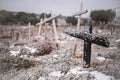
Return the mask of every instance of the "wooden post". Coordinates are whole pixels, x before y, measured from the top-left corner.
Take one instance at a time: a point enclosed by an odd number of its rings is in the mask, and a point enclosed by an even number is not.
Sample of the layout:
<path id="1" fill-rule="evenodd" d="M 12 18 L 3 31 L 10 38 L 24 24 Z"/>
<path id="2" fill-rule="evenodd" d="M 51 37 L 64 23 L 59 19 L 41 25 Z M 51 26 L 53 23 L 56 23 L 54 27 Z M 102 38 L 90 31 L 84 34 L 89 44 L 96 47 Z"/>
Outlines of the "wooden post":
<path id="1" fill-rule="evenodd" d="M 39 37 L 40 33 L 42 24 L 39 24 L 38 35 Z M 43 19 L 42 20 L 41 18 L 40 23 L 42 23 Z"/>
<path id="2" fill-rule="evenodd" d="M 11 39 L 12 40 L 13 40 L 14 34 L 14 29 L 11 29 L 10 33 Z"/>
<path id="3" fill-rule="evenodd" d="M 84 41 L 84 51 L 83 64 L 84 69 L 85 68 L 89 68 L 90 67 L 91 57 L 91 42 L 88 42 Z M 92 33 L 92 26 L 87 26 L 87 31 L 85 32 Z"/>
<path id="4" fill-rule="evenodd" d="M 29 40 L 30 42 L 31 31 L 30 27 L 31 27 L 30 21 L 28 24 L 29 31 L 28 35 L 29 33 L 28 38 L 29 36 Z"/>
<path id="5" fill-rule="evenodd" d="M 20 33 L 16 32 L 16 40 L 19 40 L 19 34 Z"/>
<path id="6" fill-rule="evenodd" d="M 78 20 L 77 26 L 77 30 L 79 30 L 81 18 L 81 15 L 79 15 Z M 76 53 L 77 43 L 77 39 L 75 37 L 75 41 L 74 44 L 75 42 L 74 51 L 74 55 Z M 82 4 L 81 2 L 80 9 L 80 13 L 82 13 L 83 2 Z"/>
<path id="7" fill-rule="evenodd" d="M 53 29 L 55 37 L 56 46 L 58 47 L 58 38 L 56 26 L 55 19 L 52 20 L 53 28 Z M 55 16 L 52 12 L 51 10 L 51 13 L 52 17 L 56 17 Z"/>

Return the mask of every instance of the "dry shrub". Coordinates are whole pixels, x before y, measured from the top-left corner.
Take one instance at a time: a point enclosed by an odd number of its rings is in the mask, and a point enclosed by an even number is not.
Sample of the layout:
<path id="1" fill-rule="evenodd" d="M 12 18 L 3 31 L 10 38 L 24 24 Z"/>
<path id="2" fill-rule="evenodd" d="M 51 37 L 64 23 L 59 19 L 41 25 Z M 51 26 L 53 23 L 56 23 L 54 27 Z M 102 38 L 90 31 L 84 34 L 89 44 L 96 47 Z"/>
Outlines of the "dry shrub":
<path id="1" fill-rule="evenodd" d="M 22 58 L 14 57 L 7 55 L 5 56 L 4 54 L 4 57 L 0 57 L 0 65 L 1 63 L 0 68 L 1 73 L 2 72 L 6 72 L 13 69 L 17 69 L 18 70 L 23 69 L 27 69 L 31 67 L 35 66 L 35 62 L 34 61 L 30 61 Z"/>
<path id="2" fill-rule="evenodd" d="M 94 61 L 93 63 L 92 61 L 91 67 L 96 68 L 97 66 L 101 66 L 103 63 L 102 62 Z"/>
<path id="3" fill-rule="evenodd" d="M 38 44 L 37 48 L 38 52 L 37 52 L 33 55 L 43 55 L 50 54 L 54 48 L 54 44 L 49 41 L 46 40 Z"/>

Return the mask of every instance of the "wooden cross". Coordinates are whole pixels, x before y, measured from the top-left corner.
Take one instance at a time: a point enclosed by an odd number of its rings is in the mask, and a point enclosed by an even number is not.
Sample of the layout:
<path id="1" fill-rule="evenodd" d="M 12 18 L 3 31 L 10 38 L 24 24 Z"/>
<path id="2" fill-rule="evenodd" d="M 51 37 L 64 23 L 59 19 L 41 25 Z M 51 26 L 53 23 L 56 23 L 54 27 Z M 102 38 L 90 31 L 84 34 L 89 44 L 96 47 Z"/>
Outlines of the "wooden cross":
<path id="1" fill-rule="evenodd" d="M 77 30 L 78 30 L 80 26 L 81 16 L 83 14 L 87 13 L 89 11 L 86 10 L 82 11 L 83 5 L 83 3 L 81 3 L 80 8 L 80 12 L 78 12 L 72 16 L 80 16 L 78 17 Z M 75 44 L 74 51 L 74 55 L 76 53 L 77 43 L 77 39 L 75 39 Z"/>
<path id="2" fill-rule="evenodd" d="M 91 57 L 90 59 L 91 55 L 91 43 L 93 43 L 101 46 L 108 47 L 109 47 L 110 43 L 108 39 L 104 37 L 93 34 L 92 33 L 92 26 L 89 26 L 87 31 L 80 32 L 80 31 L 76 29 L 72 29 L 68 28 L 65 30 L 65 34 L 66 33 L 70 35 L 79 39 L 85 40 L 84 41 L 84 56 L 83 60 L 84 62 L 83 67 L 87 68 L 90 67 L 90 63 Z"/>
<path id="3" fill-rule="evenodd" d="M 58 16 L 53 15 L 52 11 L 51 13 L 52 17 L 39 21 L 41 22 L 36 24 L 37 25 L 39 25 L 38 36 L 39 36 L 41 28 L 42 25 L 52 20 L 53 27 L 55 38 L 55 40 L 58 47 L 58 44 L 57 43 L 58 39 L 57 32 L 56 28 L 55 19 L 61 16 L 62 15 L 56 15 Z"/>
<path id="4" fill-rule="evenodd" d="M 55 19 L 52 20 L 52 21 L 54 33 L 55 37 L 56 45 L 58 48 L 58 43 L 57 45 L 58 41 L 58 38 L 56 26 Z M 51 10 L 51 13 L 52 17 L 56 17 L 55 16 Z"/>

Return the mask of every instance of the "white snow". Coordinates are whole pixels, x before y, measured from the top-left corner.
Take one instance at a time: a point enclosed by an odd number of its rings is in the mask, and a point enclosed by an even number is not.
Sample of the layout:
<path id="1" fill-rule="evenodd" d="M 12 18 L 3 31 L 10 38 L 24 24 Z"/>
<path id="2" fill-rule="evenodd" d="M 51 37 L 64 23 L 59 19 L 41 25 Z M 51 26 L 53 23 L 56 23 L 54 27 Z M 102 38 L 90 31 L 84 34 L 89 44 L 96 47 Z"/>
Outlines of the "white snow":
<path id="1" fill-rule="evenodd" d="M 65 37 L 68 39 L 66 39 L 67 41 L 71 41 L 75 40 L 75 38 L 70 36 Z"/>
<path id="2" fill-rule="evenodd" d="M 117 49 L 117 47 L 109 47 L 109 49 Z"/>
<path id="3" fill-rule="evenodd" d="M 120 39 L 118 39 L 114 42 L 120 42 Z"/>
<path id="4" fill-rule="evenodd" d="M 54 54 L 53 57 L 55 58 L 59 57 L 59 55 Z"/>
<path id="5" fill-rule="evenodd" d="M 100 61 L 104 61 L 106 59 L 103 57 L 99 56 L 95 58 Z"/>
<path id="6" fill-rule="evenodd" d="M 38 79 L 39 80 L 46 80 L 45 77 L 40 76 Z"/>
<path id="7" fill-rule="evenodd" d="M 36 39 L 45 40 L 45 37 L 41 36 L 37 36 L 35 37 Z"/>
<path id="8" fill-rule="evenodd" d="M 24 46 L 26 50 L 27 48 L 32 54 L 36 52 L 36 50 L 37 49 L 33 48 L 27 46 Z"/>
<path id="9" fill-rule="evenodd" d="M 95 79 L 93 80 L 114 80 L 114 77 L 106 75 L 100 72 L 96 71 L 92 71 L 90 72 L 86 70 L 82 70 L 82 68 L 78 67 L 77 67 L 70 69 L 70 71 L 66 74 L 71 74 L 71 73 L 75 75 L 79 75 L 90 74 L 93 76 L 94 76 Z"/>
<path id="10" fill-rule="evenodd" d="M 14 48 L 14 45 L 10 45 L 10 48 Z"/>
<path id="11" fill-rule="evenodd" d="M 70 69 L 71 70 L 67 73 L 70 74 L 71 74 L 71 73 L 75 75 L 84 74 L 88 73 L 88 71 L 83 71 L 81 67 L 77 67 Z"/>
<path id="12" fill-rule="evenodd" d="M 51 72 L 49 75 L 49 76 L 56 77 L 60 77 L 64 75 L 65 74 L 60 71 L 53 71 L 55 72 Z"/>
<path id="13" fill-rule="evenodd" d="M 79 74 L 77 73 L 82 70 L 81 69 L 80 67 L 76 67 L 71 69 L 70 68 L 70 73 L 75 74 Z"/>
<path id="14" fill-rule="evenodd" d="M 28 55 L 22 55 L 19 57 L 27 59 L 28 57 Z"/>
<path id="15" fill-rule="evenodd" d="M 99 29 L 98 32 L 98 33 L 102 33 L 103 31 Z"/>
<path id="16" fill-rule="evenodd" d="M 11 56 L 18 56 L 16 55 L 20 54 L 20 50 L 16 51 L 11 50 L 11 52 L 10 50 Z"/>
<path id="17" fill-rule="evenodd" d="M 72 41 L 76 39 L 74 37 L 70 37 L 70 38 L 68 39 Z"/>
<path id="18" fill-rule="evenodd" d="M 100 72 L 96 71 L 93 71 L 89 73 L 95 77 L 95 79 L 93 80 L 113 80 L 115 79 L 111 76 L 108 76 Z"/>

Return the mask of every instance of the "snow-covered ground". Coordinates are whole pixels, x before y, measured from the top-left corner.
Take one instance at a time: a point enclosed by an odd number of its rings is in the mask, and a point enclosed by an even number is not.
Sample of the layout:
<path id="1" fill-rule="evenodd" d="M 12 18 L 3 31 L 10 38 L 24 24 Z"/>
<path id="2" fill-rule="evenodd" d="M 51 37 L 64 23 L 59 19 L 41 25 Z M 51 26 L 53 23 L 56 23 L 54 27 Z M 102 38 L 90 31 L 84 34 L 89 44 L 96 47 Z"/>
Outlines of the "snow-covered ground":
<path id="1" fill-rule="evenodd" d="M 17 70 L 13 68 L 5 72 L 1 72 L 4 70 L 1 70 L 2 69 L 6 69 L 6 70 L 12 65 L 7 65 L 7 67 L 3 68 L 2 65 L 7 63 L 0 62 L 0 80 L 116 80 L 116 78 L 119 80 L 120 78 L 120 69 L 119 71 L 120 63 L 120 58 L 119 60 L 120 55 L 120 51 L 118 47 L 114 45 L 113 45 L 108 48 L 101 47 L 97 45 L 92 46 L 92 51 L 91 55 L 92 59 L 91 63 L 91 67 L 87 69 L 82 67 L 83 61 L 83 60 L 84 59 L 75 57 L 73 53 L 74 45 L 74 39 L 76 38 L 70 37 L 71 36 L 65 34 L 62 32 L 64 29 L 60 32 L 58 31 L 59 40 L 58 41 L 59 47 L 58 51 L 57 49 L 53 50 L 50 54 L 41 56 L 36 56 L 30 54 L 33 54 L 37 51 L 37 48 L 40 42 L 40 40 L 45 40 L 45 37 L 43 36 L 39 36 L 35 37 L 38 34 L 33 35 L 34 37 L 30 40 L 35 40 L 31 43 L 30 41 L 29 44 L 23 44 L 25 45 L 21 46 L 13 46 L 15 45 L 11 43 L 9 47 L 8 52 L 11 56 L 15 56 L 16 57 L 18 56 L 24 59 L 30 60 L 31 61 L 35 61 L 36 65 L 27 69 L 23 69 Z M 83 41 L 81 40 L 78 41 L 77 52 L 83 53 Z M 112 44 L 116 42 L 119 42 L 119 38 L 117 39 L 112 36 L 112 38 L 109 38 Z M 31 55 L 27 54 L 20 54 L 23 48 L 24 49 Z M 54 38 L 52 34 L 51 33 L 49 37 L 51 41 Z M 23 39 L 20 39 L 20 41 L 23 40 L 24 39 L 27 42 L 24 43 L 27 43 L 28 42 L 28 37 L 27 36 L 24 37 L 27 37 L 26 39 L 23 38 Z M 5 45 L 1 42 L 0 43 L 0 47 Z M 33 34 L 38 31 L 35 31 L 31 34 Z M 101 29 L 99 32 L 100 33 L 102 33 Z M 96 54 L 98 54 L 99 52 L 100 56 Z M 36 42 L 34 45 L 33 42 Z M 1 50 L 4 48 L 0 48 Z M 36 41 L 37 38 L 37 43 Z M 3 53 L 5 53 L 4 51 Z M 9 63 L 11 62 L 7 62 Z"/>

